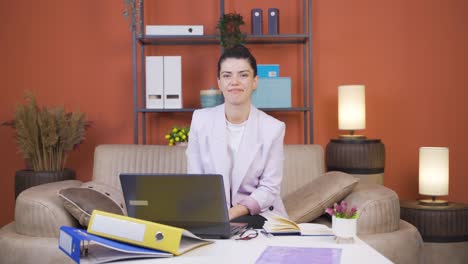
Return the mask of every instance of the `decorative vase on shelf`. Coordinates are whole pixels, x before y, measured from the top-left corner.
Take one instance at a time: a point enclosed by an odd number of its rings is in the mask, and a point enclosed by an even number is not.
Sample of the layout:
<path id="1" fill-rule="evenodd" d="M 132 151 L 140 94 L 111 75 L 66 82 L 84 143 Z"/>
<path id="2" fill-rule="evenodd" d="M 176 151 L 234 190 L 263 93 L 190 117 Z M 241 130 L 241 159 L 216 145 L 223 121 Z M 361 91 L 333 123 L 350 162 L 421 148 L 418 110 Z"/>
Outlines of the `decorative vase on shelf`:
<path id="1" fill-rule="evenodd" d="M 339 218 L 334 215 L 332 217 L 332 230 L 336 237 L 336 241 L 339 243 L 350 243 L 354 242 L 354 238 L 357 234 L 357 218 L 350 218 L 352 219 L 344 218 Z"/>
<path id="2" fill-rule="evenodd" d="M 212 87 L 209 89 L 200 91 L 200 98 L 201 106 L 202 108 L 213 107 L 224 103 L 224 98 L 222 92 L 218 89 L 214 89 L 216 88 Z"/>
<path id="3" fill-rule="evenodd" d="M 174 145 L 176 146 L 183 147 L 187 147 L 188 146 L 188 142 L 178 142 Z"/>

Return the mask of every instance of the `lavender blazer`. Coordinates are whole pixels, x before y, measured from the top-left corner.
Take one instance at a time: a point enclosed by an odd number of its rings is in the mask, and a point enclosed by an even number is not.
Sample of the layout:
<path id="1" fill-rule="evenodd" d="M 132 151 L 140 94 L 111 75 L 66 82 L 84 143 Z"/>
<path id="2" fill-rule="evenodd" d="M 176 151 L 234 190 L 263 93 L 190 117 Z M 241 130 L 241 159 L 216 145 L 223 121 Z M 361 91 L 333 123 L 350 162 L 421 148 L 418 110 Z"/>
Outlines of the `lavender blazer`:
<path id="1" fill-rule="evenodd" d="M 283 173 L 283 163 L 284 159 L 283 148 L 285 129 L 285 124 L 252 106 L 236 157 L 237 161 L 232 170 L 232 187 L 229 183 L 230 159 L 229 160 L 226 132 L 226 118 L 225 118 L 224 104 L 216 107 L 197 110 L 193 113 L 188 146 L 186 153 L 187 157 L 187 173 L 205 174 L 210 173 L 223 175 L 228 209 L 230 202 L 230 189 L 232 189 L 232 204 L 235 205 L 244 200 L 252 200 L 258 204 L 259 211 L 250 213 L 263 215 L 273 213 L 288 217 L 280 195 L 280 189 Z"/>

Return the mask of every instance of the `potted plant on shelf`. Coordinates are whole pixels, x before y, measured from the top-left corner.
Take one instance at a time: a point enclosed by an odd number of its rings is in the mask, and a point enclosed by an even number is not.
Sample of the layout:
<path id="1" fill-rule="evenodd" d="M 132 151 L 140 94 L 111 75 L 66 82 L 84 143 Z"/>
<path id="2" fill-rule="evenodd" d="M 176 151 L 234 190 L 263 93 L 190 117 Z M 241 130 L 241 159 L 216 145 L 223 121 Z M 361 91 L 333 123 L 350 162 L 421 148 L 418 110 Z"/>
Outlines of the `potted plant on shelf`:
<path id="1" fill-rule="evenodd" d="M 141 14 L 142 0 L 123 0 L 124 8 L 123 12 L 124 17 L 130 20 L 130 29 L 135 32 L 136 36 L 140 37 L 141 36 L 142 36 L 141 28 L 142 22 Z"/>
<path id="2" fill-rule="evenodd" d="M 356 207 L 349 207 L 346 201 L 343 200 L 340 204 L 335 203 L 334 206 L 325 210 L 328 214 L 332 216 L 332 229 L 336 237 L 337 243 L 342 243 L 353 242 L 354 238 L 357 234 L 357 223 L 358 213 Z"/>
<path id="3" fill-rule="evenodd" d="M 85 138 L 85 132 L 90 124 L 86 119 L 85 114 L 78 111 L 73 113 L 66 113 L 63 107 L 52 108 L 50 109 L 44 107 L 40 109 L 34 97 L 31 93 L 27 93 L 26 98 L 29 102 L 24 105 L 19 105 L 16 107 L 14 119 L 1 125 L 12 127 L 15 131 L 15 136 L 20 152 L 22 153 L 27 165 L 27 169 L 17 171 L 15 177 L 15 197 L 17 197 L 21 191 L 36 185 L 75 178 L 75 171 L 65 168 L 69 152 L 76 148 Z"/>
<path id="4" fill-rule="evenodd" d="M 186 146 L 188 142 L 190 128 L 188 127 L 184 127 L 180 128 L 176 126 L 174 126 L 171 130 L 170 132 L 165 135 L 165 139 L 167 140 L 169 146 L 177 145 L 180 146 Z"/>
<path id="5" fill-rule="evenodd" d="M 243 17 L 239 14 L 235 12 L 222 15 L 216 27 L 219 32 L 218 40 L 223 48 L 229 48 L 239 44 L 244 44 L 246 39 L 246 34 L 240 31 L 240 26 L 245 24 Z"/>

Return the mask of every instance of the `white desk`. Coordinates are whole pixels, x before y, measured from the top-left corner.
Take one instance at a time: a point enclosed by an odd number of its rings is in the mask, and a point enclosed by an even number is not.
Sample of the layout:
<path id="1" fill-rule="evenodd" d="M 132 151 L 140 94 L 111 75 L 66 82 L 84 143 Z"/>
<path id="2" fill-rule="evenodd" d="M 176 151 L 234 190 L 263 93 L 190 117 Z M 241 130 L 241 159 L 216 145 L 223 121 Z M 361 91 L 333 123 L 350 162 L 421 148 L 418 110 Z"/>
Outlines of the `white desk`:
<path id="1" fill-rule="evenodd" d="M 184 263 L 188 264 L 229 263 L 237 264 L 250 263 L 254 263 L 267 246 L 315 247 L 332 248 L 342 248 L 341 257 L 341 263 L 378 264 L 393 263 L 368 245 L 363 242 L 359 239 L 352 244 L 337 244 L 334 240 L 334 236 L 283 236 L 267 237 L 260 233 L 258 237 L 251 240 L 215 240 L 215 243 L 197 248 L 180 256 L 169 258 L 154 258 L 129 261 L 120 261 L 119 264 L 134 264 L 153 263 L 157 264 L 162 263 Z"/>

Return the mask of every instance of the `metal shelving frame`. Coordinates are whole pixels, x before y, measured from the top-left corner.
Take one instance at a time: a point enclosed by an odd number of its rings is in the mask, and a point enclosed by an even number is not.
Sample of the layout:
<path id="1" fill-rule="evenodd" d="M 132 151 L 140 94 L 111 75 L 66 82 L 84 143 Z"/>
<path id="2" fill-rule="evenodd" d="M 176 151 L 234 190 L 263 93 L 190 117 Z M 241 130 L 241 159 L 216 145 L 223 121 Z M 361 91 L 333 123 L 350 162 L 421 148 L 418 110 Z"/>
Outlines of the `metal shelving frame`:
<path id="1" fill-rule="evenodd" d="M 165 113 L 192 112 L 197 109 L 192 108 L 172 109 L 149 109 L 139 107 L 138 100 L 138 81 L 137 70 L 138 64 L 137 45 L 140 45 L 141 87 L 141 105 L 146 106 L 145 100 L 146 96 L 145 87 L 145 45 L 155 46 L 166 45 L 220 45 L 216 35 L 188 36 L 164 36 L 144 35 L 138 36 L 137 31 L 137 26 L 140 32 L 144 32 L 144 1 L 142 1 L 139 11 L 140 23 L 136 24 L 136 18 L 132 16 L 132 55 L 133 71 L 134 123 L 134 143 L 139 144 L 139 116 L 141 113 L 141 118 L 142 144 L 146 144 L 146 113 Z M 303 107 L 279 108 L 259 108 L 266 112 L 302 112 L 304 116 L 304 144 L 313 143 L 313 117 L 312 96 L 313 92 L 312 71 L 312 0 L 302 0 L 302 9 L 303 13 L 302 26 L 304 33 L 300 34 L 257 35 L 247 35 L 246 44 L 302 44 L 303 48 L 302 57 L 303 55 Z M 220 0 L 220 15 L 224 14 L 224 0 Z"/>

